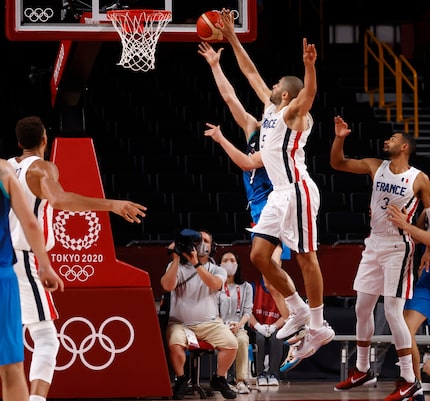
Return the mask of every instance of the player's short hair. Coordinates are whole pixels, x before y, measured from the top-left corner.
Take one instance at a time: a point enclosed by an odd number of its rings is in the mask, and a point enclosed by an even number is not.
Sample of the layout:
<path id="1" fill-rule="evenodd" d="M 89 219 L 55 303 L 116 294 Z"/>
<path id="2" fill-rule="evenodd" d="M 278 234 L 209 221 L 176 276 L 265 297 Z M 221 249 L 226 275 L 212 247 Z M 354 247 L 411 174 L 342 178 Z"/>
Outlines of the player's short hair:
<path id="1" fill-rule="evenodd" d="M 16 125 L 15 132 L 18 142 L 23 149 L 32 149 L 40 145 L 42 141 L 43 136 L 45 132 L 45 128 L 43 122 L 39 117 L 35 116 L 29 116 L 18 120 Z"/>
<path id="2" fill-rule="evenodd" d="M 409 149 L 409 154 L 413 154 L 415 152 L 416 148 L 416 140 L 414 136 L 412 134 L 404 132 L 405 131 L 397 131 L 394 133 L 400 133 L 404 142 L 408 143 Z"/>

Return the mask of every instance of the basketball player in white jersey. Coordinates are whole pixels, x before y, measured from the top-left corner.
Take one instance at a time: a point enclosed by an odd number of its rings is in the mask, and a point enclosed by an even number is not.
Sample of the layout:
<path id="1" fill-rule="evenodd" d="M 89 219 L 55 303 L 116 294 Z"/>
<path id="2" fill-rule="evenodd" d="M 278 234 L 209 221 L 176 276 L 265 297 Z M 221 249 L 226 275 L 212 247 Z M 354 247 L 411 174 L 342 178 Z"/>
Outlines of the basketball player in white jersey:
<path id="1" fill-rule="evenodd" d="M 335 390 L 345 390 L 361 385 L 370 385 L 377 381 L 370 367 L 370 350 L 371 338 L 374 333 L 374 308 L 380 295 L 384 297 L 384 306 L 385 316 L 390 328 L 400 365 L 400 377 L 393 392 L 384 401 L 399 401 L 422 394 L 422 388 L 413 371 L 412 358 L 412 341 L 410 332 L 404 318 L 403 312 L 406 299 L 411 299 L 413 291 L 413 257 L 415 245 L 411 235 L 395 226 L 388 216 L 388 205 L 396 206 L 407 213 L 410 222 L 421 200 L 425 208 L 430 206 L 429 177 L 421 171 L 409 165 L 409 157 L 415 150 L 416 144 L 413 136 L 400 132 L 396 132 L 384 142 L 383 150 L 390 160 L 383 160 L 374 158 L 350 159 L 345 157 L 343 147 L 345 139 L 351 132 L 347 124 L 340 116 L 334 118 L 335 126 L 335 138 L 332 145 L 330 159 L 331 165 L 334 169 L 346 172 L 360 174 L 369 174 L 373 181 L 373 185 L 370 208 L 371 210 L 370 235 L 365 241 L 365 246 L 354 282 L 353 287 L 357 294 L 355 310 L 356 316 L 357 359 L 355 369 L 351 370 L 347 379 L 335 386 Z"/>
<path id="2" fill-rule="evenodd" d="M 21 118 L 16 125 L 16 135 L 19 147 L 23 150 L 22 155 L 8 160 L 16 172 L 29 204 L 36 216 L 44 232 L 46 243 L 46 250 L 50 250 L 54 244 L 52 209 L 79 211 L 93 210 L 114 212 L 130 222 L 140 223 L 140 217 L 144 217 L 146 208 L 142 205 L 127 201 L 87 197 L 71 192 L 65 192 L 59 182 L 59 174 L 57 166 L 51 162 L 43 160 L 47 144 L 47 137 L 45 128 L 40 118 L 35 116 Z M 34 350 L 30 367 L 29 377 L 30 383 L 30 401 L 45 401 L 53 378 L 59 344 L 54 321 L 58 316 L 51 294 L 46 291 L 39 279 L 37 272 L 38 264 L 31 247 L 15 214 L 11 211 L 9 216 L 12 241 L 18 262 L 14 266 L 18 278 L 20 290 L 22 317 L 22 322 L 28 330 L 34 343 Z"/>
<path id="3" fill-rule="evenodd" d="M 272 184 L 269 179 L 262 162 L 258 168 L 248 168 L 248 155 L 259 151 L 260 123 L 254 116 L 247 112 L 237 96 L 234 89 L 221 68 L 220 59 L 223 48 L 219 48 L 217 53 L 209 43 L 203 42 L 199 44 L 198 53 L 202 55 L 209 64 L 216 84 L 223 99 L 226 103 L 235 120 L 244 132 L 247 144 L 246 153 L 239 150 L 228 140 L 224 137 L 219 127 L 207 123 L 208 128 L 205 132 L 205 136 L 209 136 L 222 147 L 230 158 L 243 172 L 243 180 L 251 216 L 254 224 L 258 222 L 263 207 L 267 200 L 268 195 L 272 190 Z M 276 334 L 277 339 L 289 338 L 302 328 L 296 325 L 294 319 L 289 319 L 289 311 L 282 295 L 271 284 L 265 277 L 265 283 L 286 323 Z M 273 257 L 280 265 L 283 260 L 291 258 L 289 249 L 281 244 L 275 250 Z M 294 286 L 293 280 L 290 285 Z"/>
<path id="4" fill-rule="evenodd" d="M 317 247 L 317 218 L 320 202 L 319 190 L 307 171 L 304 148 L 313 126 L 313 119 L 309 112 L 312 106 L 317 90 L 315 65 L 317 54 L 315 46 L 303 38 L 304 83 L 300 78 L 293 76 L 284 76 L 270 89 L 263 80 L 256 67 L 243 47 L 234 31 L 234 21 L 229 9 L 221 12 L 222 25 L 216 24 L 231 45 L 241 70 L 264 105 L 260 139 L 260 153 L 254 157 L 256 166 L 262 160 L 273 187 L 257 224 L 253 229 L 254 234 L 250 258 L 253 263 L 258 269 L 284 297 L 293 319 L 309 326 L 306 334 L 294 352 L 296 362 L 308 357 L 333 339 L 334 331 L 323 319 L 323 279 L 316 253 Z M 273 251 L 280 241 L 294 251 L 303 276 L 309 308 L 291 284 L 285 271 L 271 257 Z"/>

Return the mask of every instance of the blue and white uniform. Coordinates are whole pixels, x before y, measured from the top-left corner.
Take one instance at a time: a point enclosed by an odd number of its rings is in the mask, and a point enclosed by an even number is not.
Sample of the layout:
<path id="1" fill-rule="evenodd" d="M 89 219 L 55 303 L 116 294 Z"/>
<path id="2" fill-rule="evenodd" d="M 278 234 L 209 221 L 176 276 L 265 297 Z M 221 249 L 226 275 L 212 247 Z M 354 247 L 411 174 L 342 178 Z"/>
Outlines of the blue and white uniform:
<path id="1" fill-rule="evenodd" d="M 24 348 L 22 331 L 21 312 L 20 300 L 18 282 L 13 266 L 16 260 L 11 240 L 8 217 L 10 209 L 10 197 L 0 181 L 0 287 L 1 305 L 0 312 L 0 323 L 1 327 L 0 334 L 0 365 L 5 365 L 24 361 Z"/>
<path id="2" fill-rule="evenodd" d="M 260 167 L 260 168 L 244 171 L 243 172 L 243 177 L 244 185 L 252 219 L 254 225 L 258 223 L 262 211 L 267 202 L 268 196 L 272 192 L 273 188 L 272 184 L 269 178 L 265 167 Z M 260 130 L 252 131 L 247 144 L 246 154 L 250 155 L 259 150 L 260 146 L 259 142 L 260 140 Z M 282 245 L 283 250 L 281 256 L 281 260 L 289 260 L 291 257 L 291 252 L 289 248 L 283 244 Z"/>

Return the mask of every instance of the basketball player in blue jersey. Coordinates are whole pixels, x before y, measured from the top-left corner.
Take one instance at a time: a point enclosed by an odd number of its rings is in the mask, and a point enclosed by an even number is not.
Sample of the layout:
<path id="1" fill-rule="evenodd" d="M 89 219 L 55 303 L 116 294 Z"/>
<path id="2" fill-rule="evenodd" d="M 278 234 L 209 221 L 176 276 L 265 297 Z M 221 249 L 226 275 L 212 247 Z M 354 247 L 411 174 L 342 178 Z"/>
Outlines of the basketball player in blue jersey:
<path id="1" fill-rule="evenodd" d="M 210 66 L 217 86 L 223 99 L 228 106 L 236 122 L 242 129 L 245 134 L 247 143 L 246 154 L 240 151 L 222 135 L 221 131 L 211 124 L 207 124 L 209 129 L 205 131 L 205 136 L 210 136 L 221 145 L 231 159 L 243 172 L 243 180 L 253 224 L 258 223 L 262 210 L 273 187 L 262 162 L 259 167 L 249 167 L 248 156 L 259 151 L 260 123 L 254 116 L 247 112 L 238 98 L 233 87 L 226 77 L 220 65 L 220 59 L 223 49 L 221 47 L 216 53 L 210 44 L 203 42 L 199 44 L 199 53 L 204 57 Z M 266 284 L 270 291 L 280 312 L 286 323 L 276 334 L 277 339 L 287 338 L 298 332 L 303 326 L 296 326 L 297 322 L 289 312 L 283 296 L 266 280 Z M 281 265 L 281 259 L 290 259 L 290 249 L 281 244 L 275 249 L 273 257 Z M 295 286 L 289 276 L 291 286 Z"/>
<path id="2" fill-rule="evenodd" d="M 260 143 L 260 151 L 250 157 L 257 167 L 262 161 L 273 185 L 273 189 L 255 227 L 250 258 L 253 263 L 259 270 L 284 297 L 295 320 L 301 324 L 310 324 L 304 337 L 294 351 L 295 359 L 299 361 L 312 355 L 321 347 L 333 339 L 334 331 L 323 318 L 323 279 L 316 253 L 317 247 L 317 218 L 320 202 L 319 190 L 307 171 L 304 148 L 313 126 L 313 119 L 309 112 L 313 104 L 317 89 L 315 65 L 317 54 L 315 46 L 303 38 L 304 81 L 295 76 L 283 76 L 271 89 L 265 84 L 256 67 L 241 44 L 234 30 L 234 20 L 229 10 L 221 11 L 222 25 L 216 24 L 231 45 L 241 70 L 264 105 L 264 112 L 261 126 Z M 280 241 L 296 252 L 296 258 L 302 273 L 309 305 L 309 309 L 290 282 L 286 273 L 270 256 Z"/>
<path id="3" fill-rule="evenodd" d="M 356 386 L 373 384 L 377 381 L 370 367 L 370 351 L 371 339 L 374 333 L 374 317 L 373 312 L 379 296 L 383 296 L 385 316 L 390 328 L 400 365 L 400 377 L 393 392 L 384 401 L 402 401 L 422 394 L 422 387 L 414 372 L 412 360 L 412 337 L 403 313 L 406 300 L 411 298 L 413 293 L 413 255 L 416 246 L 411 235 L 395 226 L 387 215 L 389 204 L 407 212 L 408 223 L 412 220 L 420 200 L 425 208 L 430 207 L 430 185 L 428 176 L 421 171 L 409 165 L 409 159 L 416 147 L 416 142 L 412 135 L 401 132 L 394 132 L 390 138 L 384 141 L 383 151 L 388 157 L 388 161 L 375 158 L 352 159 L 346 158 L 343 150 L 345 139 L 351 132 L 347 124 L 340 116 L 334 118 L 335 128 L 335 138 L 332 144 L 330 162 L 333 169 L 356 174 L 367 174 L 373 179 L 373 186 L 370 205 L 371 215 L 370 225 L 371 229 L 369 237 L 365 241 L 365 248 L 354 281 L 353 288 L 357 293 L 355 310 L 356 314 L 356 367 L 349 372 L 348 378 L 336 385 L 335 390 L 347 390 Z"/>
<path id="4" fill-rule="evenodd" d="M 2 397 L 4 401 L 28 401 L 29 394 L 27 382 L 25 377 L 23 364 L 24 356 L 24 347 L 22 329 L 20 298 L 17 276 L 12 267 L 16 260 L 11 238 L 9 223 L 9 213 L 12 209 L 22 225 L 24 233 L 30 244 L 39 262 L 38 276 L 45 290 L 51 292 L 58 289 L 64 291 L 64 284 L 52 268 L 46 249 L 43 235 L 38 223 L 29 206 L 23 190 L 22 190 L 13 170 L 6 160 L 0 159 L 0 295 L 1 299 L 0 318 L 1 329 L 0 334 L 0 374 L 2 385 Z"/>

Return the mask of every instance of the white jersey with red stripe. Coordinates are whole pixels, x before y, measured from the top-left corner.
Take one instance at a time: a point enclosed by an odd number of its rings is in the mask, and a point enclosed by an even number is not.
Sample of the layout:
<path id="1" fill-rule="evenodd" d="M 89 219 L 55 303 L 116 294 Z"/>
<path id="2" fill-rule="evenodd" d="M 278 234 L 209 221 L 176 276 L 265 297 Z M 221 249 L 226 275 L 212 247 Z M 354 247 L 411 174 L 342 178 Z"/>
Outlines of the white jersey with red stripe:
<path id="1" fill-rule="evenodd" d="M 313 126 L 313 119 L 309 112 L 307 115 L 308 127 L 303 131 L 294 130 L 287 126 L 284 120 L 283 115 L 288 105 L 276 112 L 276 107 L 273 103 L 265 111 L 263 117 L 260 136 L 260 149 L 263 162 L 269 177 L 274 187 L 298 182 L 304 178 L 308 178 L 308 174 L 307 167 L 305 163 L 305 153 L 304 149 Z"/>
<path id="2" fill-rule="evenodd" d="M 273 185 L 273 190 L 270 194 L 267 202 L 263 209 L 257 225 L 253 227 L 251 231 L 275 244 L 279 240 L 291 249 L 300 253 L 305 253 L 317 250 L 317 219 L 320 203 L 320 195 L 318 187 L 308 174 L 305 158 L 304 148 L 313 126 L 313 120 L 311 115 L 307 113 L 308 126 L 305 131 L 294 130 L 287 126 L 283 118 L 284 108 L 277 112 L 274 105 L 270 105 L 265 111 L 262 124 L 260 138 L 260 150 L 263 162 L 269 177 Z"/>
<path id="3" fill-rule="evenodd" d="M 41 158 L 37 156 L 30 156 L 19 162 L 14 158 L 10 158 L 8 161 L 15 170 L 20 184 L 24 191 L 29 204 L 37 218 L 44 234 L 46 245 L 48 251 L 54 246 L 55 240 L 52 221 L 53 217 L 53 211 L 51 206 L 46 199 L 39 199 L 33 194 L 28 185 L 26 177 L 28 169 L 36 160 L 40 160 Z M 23 230 L 14 212 L 11 209 L 9 216 L 11 235 L 14 249 L 30 251 L 31 248 L 26 238 Z"/>
<path id="4" fill-rule="evenodd" d="M 58 318 L 58 314 L 51 293 L 45 290 L 38 276 L 38 262 L 27 240 L 20 224 L 15 214 L 11 210 L 9 217 L 11 232 L 11 236 L 17 259 L 14 269 L 17 275 L 19 284 L 21 304 L 22 322 L 25 325 L 47 320 L 53 320 Z M 42 200 L 36 197 L 29 188 L 26 178 L 27 172 L 32 163 L 42 158 L 35 156 L 31 156 L 22 160 L 19 164 L 14 157 L 8 160 L 15 170 L 17 174 L 19 182 L 24 191 L 30 206 L 34 212 L 42 228 L 46 240 L 47 250 L 51 249 L 55 243 L 52 220 L 53 218 L 52 208 L 46 200 Z"/>
<path id="5" fill-rule="evenodd" d="M 408 220 L 411 223 L 420 201 L 414 194 L 413 185 L 416 178 L 421 171 L 413 167 L 402 173 L 394 174 L 390 169 L 391 160 L 383 160 L 376 172 L 373 179 L 373 189 L 371 199 L 371 220 L 370 222 L 372 233 L 377 235 L 388 236 L 400 235 L 402 234 L 396 226 L 391 221 L 387 219 L 387 205 L 390 204 L 397 206 L 400 210 L 407 210 Z"/>

